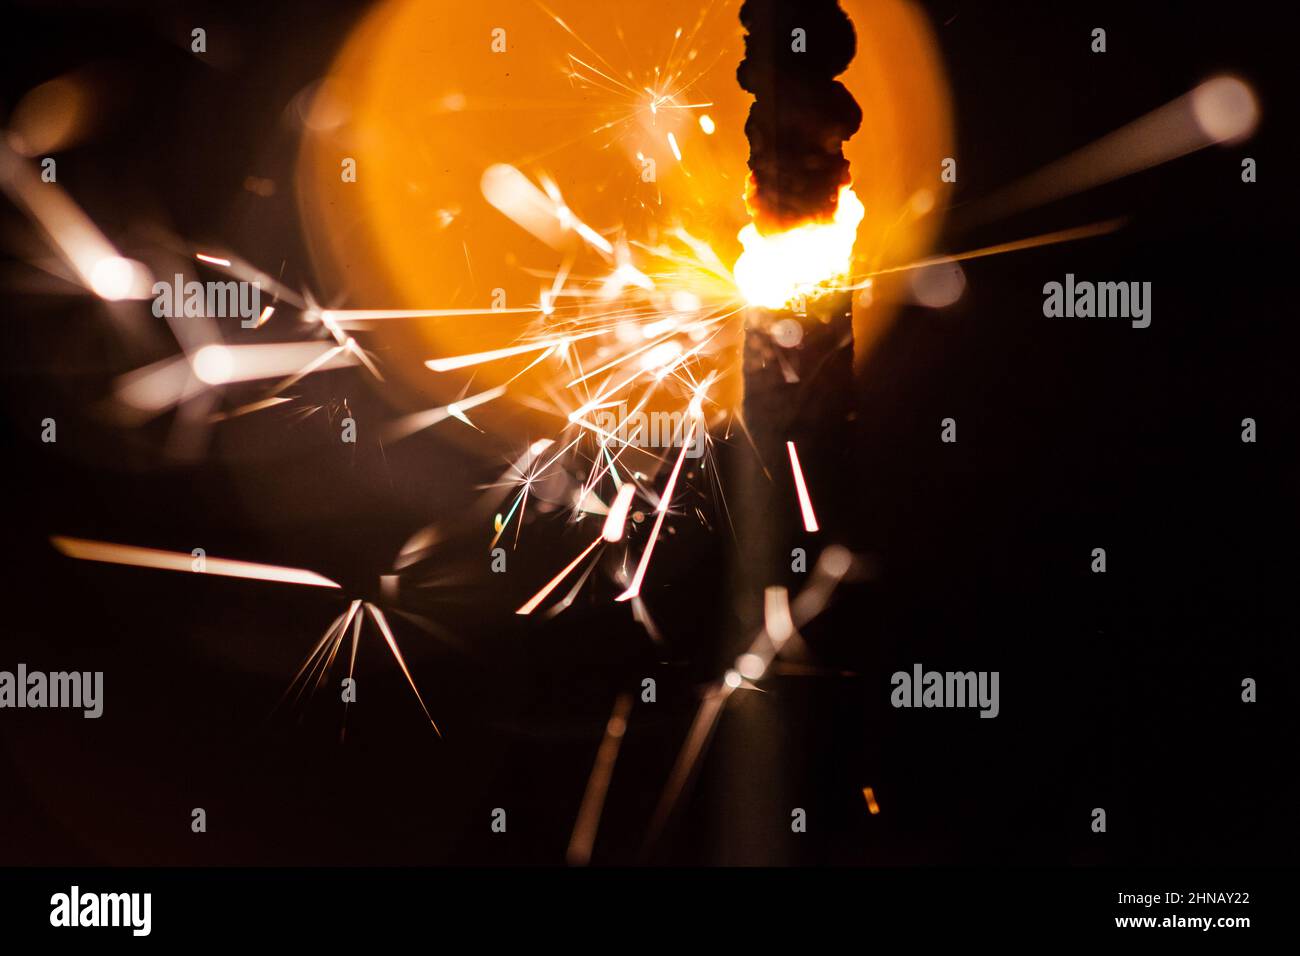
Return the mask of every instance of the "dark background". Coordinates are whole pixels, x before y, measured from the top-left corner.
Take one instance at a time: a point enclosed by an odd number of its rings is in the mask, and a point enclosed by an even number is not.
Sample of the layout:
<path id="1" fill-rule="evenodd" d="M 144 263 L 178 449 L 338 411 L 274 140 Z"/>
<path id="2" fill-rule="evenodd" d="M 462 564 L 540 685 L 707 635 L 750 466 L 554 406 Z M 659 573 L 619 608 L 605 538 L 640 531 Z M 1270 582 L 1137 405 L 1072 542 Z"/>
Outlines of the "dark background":
<path id="1" fill-rule="evenodd" d="M 950 232 L 940 247 L 952 252 L 1126 214 L 1131 224 L 1112 236 L 966 263 L 967 293 L 946 312 L 905 311 L 869 360 L 857 399 L 858 506 L 826 524 L 879 568 L 803 633 L 830 676 L 783 676 L 733 698 L 693 793 L 648 857 L 639 856 L 649 818 L 703 687 L 734 657 L 732 611 L 720 597 L 732 556 L 727 537 L 684 519 L 660 550 L 648 603 L 666 640 L 656 646 L 601 583 L 558 620 L 520 623 L 511 611 L 588 539 L 555 523 L 530 526 L 503 585 L 479 568 L 416 609 L 439 626 L 433 635 L 397 618 L 397 634 L 444 739 L 436 739 L 373 632 L 364 639 L 346 745 L 339 745 L 337 693 L 325 691 L 297 718 L 269 711 L 342 602 L 337 593 L 65 561 L 48 546 L 54 533 L 307 567 L 367 589 L 413 529 L 462 508 L 497 467 L 427 435 L 394 449 L 344 448 L 324 413 L 276 433 L 251 420 L 218 429 L 201 465 L 164 459 L 165 421 L 137 433 L 108 428 L 94 411 L 113 375 L 173 349 L 165 337 L 125 347 L 101 305 L 33 292 L 28 257 L 45 254 L 16 210 L 3 205 L 5 346 L 0 352 L 8 510 L 0 543 L 6 597 L 0 668 L 105 670 L 105 717 L 93 722 L 56 710 L 0 712 L 0 864 L 560 863 L 613 698 L 654 676 L 659 702 L 634 708 L 594 853 L 595 863 L 1286 863 L 1295 850 L 1296 439 L 1291 174 L 1295 143 L 1287 32 L 1267 9 L 1228 4 L 927 3 L 950 75 L 958 126 L 959 208 L 1229 69 L 1255 86 L 1263 122 L 1249 144 L 1208 150 L 978 231 Z M 250 6 L 19 4 L 0 59 L 0 103 L 6 112 L 33 85 L 88 63 L 109 64 L 120 104 L 101 138 L 59 156 L 60 181 L 129 255 L 141 222 L 161 215 L 178 235 L 221 237 L 253 262 L 282 262 L 291 286 L 311 278 L 288 187 L 295 150 L 285 104 L 322 71 L 364 4 L 313 2 Z M 937 670 L 1000 670 L 1001 716 L 890 708 L 889 674 L 918 662 Z M 1069 271 L 1083 279 L 1152 281 L 1153 325 L 1043 319 L 1041 286 Z M 303 393 L 318 402 L 347 400 L 365 434 L 388 410 L 347 372 L 315 377 Z M 192 22 L 237 39 L 239 68 L 205 66 L 181 44 Z M 250 173 L 282 184 L 269 201 L 242 190 Z M 1092 27 L 1107 28 L 1109 53 L 1087 52 Z M 939 443 L 939 420 L 957 418 L 959 443 Z M 508 834 L 488 832 L 492 807 L 508 809 Z M 58 419 L 58 445 L 41 445 L 39 421 Z M 1108 574 L 1088 572 L 1093 547 L 1107 548 Z M 1242 157 L 1258 159 L 1259 183 L 1240 182 Z M 207 809 L 208 833 L 190 833 L 190 808 Z M 793 806 L 808 810 L 808 833 L 789 832 Z M 1258 443 L 1240 442 L 1241 418 L 1257 419 Z M 1108 833 L 1090 832 L 1091 808 L 1107 809 Z M 1259 681 L 1259 703 L 1240 702 L 1245 676 Z M 861 787 L 873 786 L 882 813 L 867 815 Z"/>

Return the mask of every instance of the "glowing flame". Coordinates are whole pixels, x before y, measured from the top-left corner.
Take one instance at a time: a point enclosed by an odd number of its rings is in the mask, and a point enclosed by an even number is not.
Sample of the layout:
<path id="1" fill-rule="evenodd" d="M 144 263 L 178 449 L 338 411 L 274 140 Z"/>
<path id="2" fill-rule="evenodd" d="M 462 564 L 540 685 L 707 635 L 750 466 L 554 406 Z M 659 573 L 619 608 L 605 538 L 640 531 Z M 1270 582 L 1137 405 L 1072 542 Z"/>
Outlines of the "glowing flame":
<path id="1" fill-rule="evenodd" d="M 801 296 L 816 296 L 828 291 L 849 274 L 857 229 L 865 214 L 865 208 L 850 186 L 842 186 L 834 215 L 830 222 L 810 222 L 778 234 L 763 236 L 752 222 L 741 230 L 739 238 L 744 250 L 732 271 L 738 286 L 750 304 L 775 309 L 782 308 Z"/>

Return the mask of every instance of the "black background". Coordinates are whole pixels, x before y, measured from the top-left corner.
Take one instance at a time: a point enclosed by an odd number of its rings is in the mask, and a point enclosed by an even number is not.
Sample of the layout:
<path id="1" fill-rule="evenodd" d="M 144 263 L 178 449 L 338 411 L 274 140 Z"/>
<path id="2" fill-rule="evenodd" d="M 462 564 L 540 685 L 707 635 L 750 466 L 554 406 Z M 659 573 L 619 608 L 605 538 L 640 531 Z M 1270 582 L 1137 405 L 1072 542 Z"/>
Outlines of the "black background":
<path id="1" fill-rule="evenodd" d="M 858 397 L 856 507 L 825 524 L 879 568 L 874 580 L 849 586 L 805 635 L 824 667 L 855 676 L 785 676 L 733 699 L 696 786 L 662 839 L 641 856 L 648 820 L 704 685 L 733 657 L 731 611 L 719 598 L 731 559 L 727 538 L 684 518 L 660 555 L 647 599 L 666 640 L 657 647 L 602 584 L 556 621 L 519 623 L 511 611 L 588 539 L 535 525 L 502 586 L 481 569 L 420 610 L 439 624 L 432 636 L 398 618 L 397 633 L 444 739 L 432 735 L 396 667 L 368 634 L 346 745 L 339 745 L 336 694 L 321 694 L 300 721 L 269 711 L 340 605 L 338 594 L 67 561 L 47 544 L 54 533 L 309 567 L 356 587 L 370 586 L 411 530 L 463 507 L 494 466 L 429 436 L 390 451 L 342 449 L 324 414 L 279 434 L 245 421 L 217 431 L 203 464 L 173 464 L 160 456 L 166 422 L 136 434 L 109 428 L 92 411 L 114 375 L 133 365 L 103 308 L 78 298 L 32 294 L 28 256 L 46 254 L 12 206 L 0 210 L 7 247 L 2 364 L 7 515 L 1 540 L 5 598 L 0 668 L 105 670 L 106 716 L 94 722 L 54 710 L 0 713 L 0 864 L 560 864 L 613 697 L 654 676 L 659 702 L 635 707 L 595 849 L 595 863 L 1275 864 L 1292 861 L 1295 845 L 1296 435 L 1291 95 L 1288 35 L 1269 9 L 1230 4 L 926 3 L 950 74 L 958 126 L 957 210 L 1228 69 L 1249 80 L 1262 102 L 1262 126 L 1249 144 L 1211 149 L 1004 222 L 944 237 L 953 252 L 1124 214 L 1131 223 L 1112 236 L 966 263 L 967 293 L 947 311 L 906 310 L 869 360 Z M 295 149 L 285 105 L 321 71 L 365 4 L 314 2 L 256 6 L 20 4 L 0 57 L 0 102 L 6 110 L 31 86 L 89 62 L 112 61 L 121 103 L 100 139 L 59 156 L 60 182 L 127 251 L 141 221 L 161 215 L 178 235 L 220 237 L 255 262 L 283 262 L 290 285 L 311 278 L 287 188 L 262 201 L 241 190 L 249 173 L 288 183 Z M 889 675 L 918 661 L 928 668 L 1001 671 L 1001 716 L 890 708 Z M 1064 277 L 1153 282 L 1153 325 L 1043 319 L 1041 287 Z M 346 397 L 364 433 L 388 408 L 348 372 L 318 376 L 305 389 L 317 402 Z M 238 40 L 239 69 L 214 69 L 180 43 L 194 21 Z M 957 418 L 959 443 L 939 443 L 939 420 Z M 58 419 L 58 445 L 41 445 L 39 421 Z M 1092 27 L 1108 29 L 1108 53 L 1087 51 Z M 492 808 L 508 809 L 508 834 L 489 833 Z M 808 833 L 790 833 L 790 808 L 808 810 Z M 1240 182 L 1242 157 L 1258 159 L 1259 183 Z M 1107 548 L 1108 573 L 1088 572 L 1093 547 Z M 208 833 L 190 832 L 190 808 L 207 809 Z M 1108 833 L 1090 832 L 1091 808 L 1107 809 Z M 1259 703 L 1240 702 L 1245 676 L 1259 681 Z M 1258 443 L 1239 441 L 1245 416 L 1258 421 Z M 867 815 L 861 787 L 873 786 L 882 813 Z"/>

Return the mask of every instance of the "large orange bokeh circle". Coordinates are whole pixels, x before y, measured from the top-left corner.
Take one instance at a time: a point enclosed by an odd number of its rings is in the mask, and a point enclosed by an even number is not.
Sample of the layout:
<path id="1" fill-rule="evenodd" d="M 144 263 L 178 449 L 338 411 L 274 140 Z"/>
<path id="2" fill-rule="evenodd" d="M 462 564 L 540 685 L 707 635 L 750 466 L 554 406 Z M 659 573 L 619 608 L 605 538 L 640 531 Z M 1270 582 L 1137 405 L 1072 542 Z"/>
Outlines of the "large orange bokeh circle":
<path id="1" fill-rule="evenodd" d="M 316 285 L 331 306 L 393 309 L 484 309 L 493 306 L 494 290 L 504 290 L 507 306 L 533 305 L 563 256 L 516 225 L 482 198 L 483 171 L 497 163 L 513 164 L 534 182 L 549 177 L 576 215 L 609 238 L 649 241 L 676 225 L 708 243 L 728 267 L 741 251 L 736 235 L 748 220 L 743 200 L 748 145 L 742 130 L 751 99 L 734 80 L 744 47 L 738 0 L 644 0 L 462 3 L 449 0 L 383 0 L 356 28 L 306 106 L 298 176 L 299 206 L 316 266 Z M 941 159 L 952 154 L 950 104 L 943 70 L 925 15 L 907 0 L 842 0 L 858 31 L 858 53 L 842 80 L 863 108 L 863 128 L 846 146 L 855 190 L 867 209 L 855 249 L 857 272 L 907 262 L 927 253 L 941 221 L 948 187 L 939 181 Z M 529 316 L 500 314 L 388 324 L 374 334 L 397 377 L 431 400 L 456 397 L 467 378 L 428 372 L 423 359 L 508 346 L 527 328 Z M 888 304 L 877 300 L 871 311 L 855 316 L 860 340 L 869 340 L 887 318 Z M 518 370 L 518 364 L 479 367 L 474 381 L 494 385 Z M 591 253 L 575 262 L 574 274 L 597 274 L 609 266 Z M 345 157 L 356 162 L 356 182 L 344 182 L 339 172 Z M 655 163 L 654 182 L 643 181 L 647 158 Z"/>

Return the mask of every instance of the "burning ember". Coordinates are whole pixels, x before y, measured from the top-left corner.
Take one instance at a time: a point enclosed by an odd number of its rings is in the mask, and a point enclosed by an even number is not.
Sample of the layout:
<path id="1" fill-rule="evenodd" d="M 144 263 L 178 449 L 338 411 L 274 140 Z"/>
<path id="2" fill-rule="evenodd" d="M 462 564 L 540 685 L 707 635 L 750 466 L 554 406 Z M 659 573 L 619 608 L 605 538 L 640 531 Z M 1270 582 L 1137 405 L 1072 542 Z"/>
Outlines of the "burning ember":
<path id="1" fill-rule="evenodd" d="M 753 222 L 744 227 L 738 235 L 744 249 L 733 270 L 737 286 L 751 305 L 772 309 L 783 308 L 801 298 L 817 296 L 831 291 L 849 276 L 857 231 L 865 213 L 864 207 L 849 185 L 841 187 L 832 220 L 825 222 L 812 221 L 783 232 L 764 236 Z"/>

